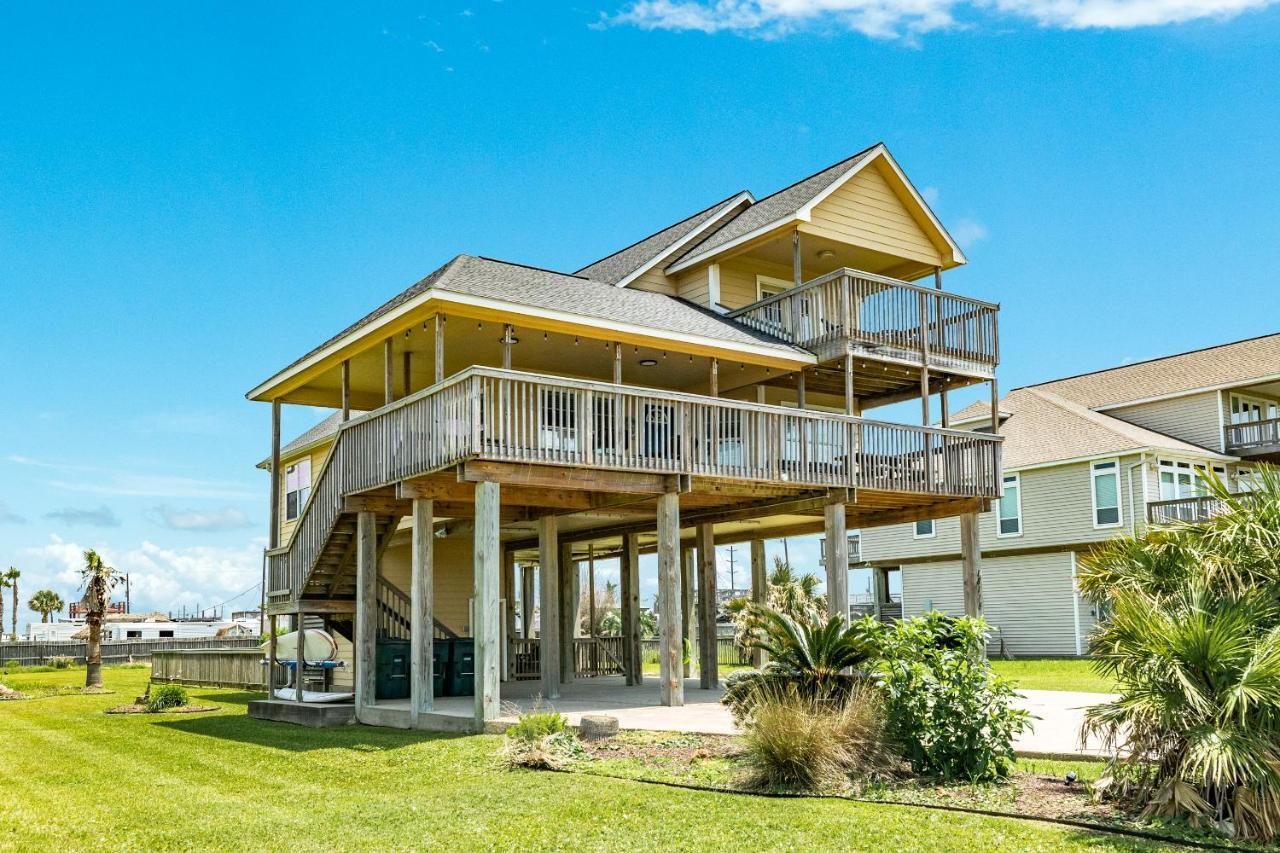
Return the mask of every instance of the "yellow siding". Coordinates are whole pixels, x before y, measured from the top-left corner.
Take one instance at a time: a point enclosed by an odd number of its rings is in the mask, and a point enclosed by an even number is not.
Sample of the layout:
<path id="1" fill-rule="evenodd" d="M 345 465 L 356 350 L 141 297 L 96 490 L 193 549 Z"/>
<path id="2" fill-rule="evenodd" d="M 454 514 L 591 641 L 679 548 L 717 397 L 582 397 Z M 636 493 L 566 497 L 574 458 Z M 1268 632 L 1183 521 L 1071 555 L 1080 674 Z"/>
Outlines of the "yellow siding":
<path id="1" fill-rule="evenodd" d="M 789 282 L 793 281 L 793 269 L 789 266 L 751 258 L 746 256 L 739 256 L 723 261 L 720 265 L 720 302 L 730 308 L 738 308 L 756 301 L 759 297 L 757 287 L 757 274 Z"/>
<path id="2" fill-rule="evenodd" d="M 434 543 L 434 571 L 433 575 L 434 611 L 436 619 L 461 636 L 471 636 L 469 604 L 473 593 L 473 557 L 472 542 L 469 536 L 438 538 Z M 410 578 L 411 558 L 410 545 L 407 541 L 403 544 L 392 544 L 384 554 L 380 570 L 382 576 L 406 594 L 410 594 Z"/>
<path id="3" fill-rule="evenodd" d="M 677 294 L 676 282 L 663 273 L 661 262 L 653 268 L 647 271 L 632 282 L 627 286 L 636 289 L 660 293 L 673 296 Z"/>
<path id="4" fill-rule="evenodd" d="M 704 266 L 696 269 L 682 272 L 677 275 L 676 280 L 678 296 L 703 307 L 710 307 L 708 268 Z"/>
<path id="5" fill-rule="evenodd" d="M 905 258 L 940 266 L 941 259 L 938 249 L 921 228 L 886 180 L 877 164 L 864 169 L 816 206 L 812 212 L 812 225 L 850 243 Z"/>
<path id="6" fill-rule="evenodd" d="M 312 487 L 314 488 L 320 476 L 322 467 L 332 447 L 332 440 L 315 448 L 309 452 L 281 458 L 280 497 L 280 541 L 282 545 L 287 544 L 297 521 L 286 519 L 287 507 L 286 499 L 287 489 L 287 480 L 285 474 L 289 465 L 309 456 L 311 460 L 311 469 Z"/>

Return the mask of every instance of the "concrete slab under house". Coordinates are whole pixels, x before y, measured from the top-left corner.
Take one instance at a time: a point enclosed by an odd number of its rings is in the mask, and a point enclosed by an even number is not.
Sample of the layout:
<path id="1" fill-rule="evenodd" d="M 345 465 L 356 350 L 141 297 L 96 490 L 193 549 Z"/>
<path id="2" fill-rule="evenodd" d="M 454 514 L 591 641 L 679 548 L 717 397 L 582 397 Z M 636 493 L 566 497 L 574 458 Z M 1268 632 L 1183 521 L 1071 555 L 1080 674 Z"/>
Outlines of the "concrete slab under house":
<path id="1" fill-rule="evenodd" d="M 1001 437 L 992 431 L 951 429 L 948 393 L 985 383 L 996 400 L 997 305 L 943 289 L 944 272 L 966 262 L 960 250 L 884 145 L 877 144 L 763 199 L 741 191 L 576 272 L 558 272 L 466 255 L 458 256 L 252 389 L 247 396 L 272 407 L 271 508 L 266 597 L 271 620 L 324 625 L 353 642 L 350 677 L 355 718 L 364 724 L 476 730 L 504 716 L 503 701 L 536 697 L 568 707 L 589 699 L 636 719 L 651 709 L 699 706 L 717 690 L 715 545 L 750 542 L 752 597 L 764 596 L 764 539 L 822 533 L 831 612 L 846 617 L 849 530 L 953 516 L 971 528 L 1001 490 Z M 579 613 L 581 566 L 605 558 L 621 560 L 620 630 L 607 637 Z M 642 678 L 638 558 L 657 554 L 658 677 Z M 332 408 L 335 414 L 290 444 L 281 443 L 280 412 L 285 404 Z M 473 685 L 454 685 L 466 698 L 434 696 L 446 649 L 469 658 Z M 919 425 L 876 420 L 863 413 L 902 400 L 919 400 Z M 380 695 L 380 660 L 395 646 L 407 695 Z M 978 553 L 972 536 L 963 555 L 966 610 L 978 612 Z M 690 635 L 702 653 L 686 668 L 682 650 Z"/>

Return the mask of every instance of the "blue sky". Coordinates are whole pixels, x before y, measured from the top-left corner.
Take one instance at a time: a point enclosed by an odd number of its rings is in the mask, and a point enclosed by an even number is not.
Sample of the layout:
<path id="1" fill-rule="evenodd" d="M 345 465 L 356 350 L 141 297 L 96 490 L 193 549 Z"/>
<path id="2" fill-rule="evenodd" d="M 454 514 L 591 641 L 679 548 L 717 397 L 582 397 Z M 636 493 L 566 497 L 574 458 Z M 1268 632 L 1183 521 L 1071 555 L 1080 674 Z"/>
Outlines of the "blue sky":
<path id="1" fill-rule="evenodd" d="M 4 401 L 0 429 L 0 564 L 21 567 L 23 597 L 45 585 L 71 596 L 80 549 L 94 545 L 133 577 L 135 605 L 167 609 L 220 603 L 257 584 L 266 520 L 265 475 L 252 467 L 268 451 L 268 410 L 242 399 L 252 385 L 461 250 L 570 270 L 745 187 L 760 196 L 882 139 L 965 245 L 971 265 L 948 276 L 949 287 L 1002 303 L 1003 387 L 1278 330 L 1274 250 L 1279 244 L 1280 12 L 1266 0 L 912 0 L 804 0 L 553 4 L 478 0 L 408 4 L 132 5 L 127 9 L 64 4 L 9 5 L 0 12 L 0 306 Z M 321 413 L 288 412 L 286 433 L 300 432 Z M 792 555 L 811 562 L 815 543 L 793 541 Z"/>

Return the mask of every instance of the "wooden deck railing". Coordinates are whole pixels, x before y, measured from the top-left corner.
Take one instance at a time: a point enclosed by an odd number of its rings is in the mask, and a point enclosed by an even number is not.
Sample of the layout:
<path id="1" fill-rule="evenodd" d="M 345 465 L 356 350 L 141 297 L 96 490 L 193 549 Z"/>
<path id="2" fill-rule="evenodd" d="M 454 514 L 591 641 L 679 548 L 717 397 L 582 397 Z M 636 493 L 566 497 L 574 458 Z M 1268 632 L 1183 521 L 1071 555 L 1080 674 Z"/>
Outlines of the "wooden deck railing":
<path id="1" fill-rule="evenodd" d="M 287 545 L 268 553 L 270 598 L 274 601 L 300 590 L 334 525 L 345 496 L 437 471 L 469 458 L 789 483 L 808 488 L 845 487 L 964 497 L 998 497 L 1000 438 L 990 434 L 909 426 L 816 411 L 799 410 L 675 392 L 474 366 L 447 380 L 343 425 Z"/>
<path id="2" fill-rule="evenodd" d="M 1176 523 L 1197 523 L 1209 520 L 1228 510 L 1225 502 L 1215 496 L 1205 495 L 1150 502 L 1148 506 L 1148 523 L 1155 525 L 1164 525 Z"/>
<path id="3" fill-rule="evenodd" d="M 1280 418 L 1269 419 L 1228 425 L 1225 429 L 1226 449 L 1230 451 L 1267 447 L 1280 447 Z"/>
<path id="4" fill-rule="evenodd" d="M 622 636 L 580 637 L 574 639 L 575 676 L 586 677 L 624 674 L 621 660 L 622 648 Z M 511 653 L 513 657 L 511 671 L 513 680 L 538 680 L 541 676 L 538 639 L 513 638 Z"/>
<path id="5" fill-rule="evenodd" d="M 855 353 L 958 371 L 990 375 L 999 358 L 996 305 L 947 292 L 847 268 L 838 270 L 730 312 L 729 317 L 747 326 L 812 351 L 820 351 L 828 344 L 852 343 Z"/>

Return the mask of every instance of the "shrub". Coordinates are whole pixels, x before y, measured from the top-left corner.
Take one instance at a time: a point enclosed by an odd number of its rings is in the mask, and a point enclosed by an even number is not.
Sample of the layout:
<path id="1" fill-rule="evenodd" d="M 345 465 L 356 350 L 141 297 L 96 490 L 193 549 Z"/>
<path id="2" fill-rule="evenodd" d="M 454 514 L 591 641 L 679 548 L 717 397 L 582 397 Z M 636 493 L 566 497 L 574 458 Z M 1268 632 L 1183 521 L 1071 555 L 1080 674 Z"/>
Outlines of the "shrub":
<path id="1" fill-rule="evenodd" d="M 519 713 L 517 722 L 508 728 L 499 755 L 508 767 L 524 767 L 538 769 L 559 769 L 573 761 L 587 758 L 588 754 L 574 732 L 569 730 L 566 718 L 553 709 L 542 707 L 540 699 L 531 712 Z"/>
<path id="2" fill-rule="evenodd" d="M 536 706 L 533 711 L 521 714 L 516 723 L 508 728 L 506 734 L 507 738 L 529 741 L 539 741 L 549 735 L 563 733 L 568 729 L 566 718 L 553 709 L 542 710 Z"/>
<path id="3" fill-rule="evenodd" d="M 173 708 L 184 707 L 188 702 L 188 695 L 186 689 L 180 685 L 174 684 L 165 684 L 157 687 L 149 692 L 145 706 L 148 712 L 154 713 Z"/>
<path id="4" fill-rule="evenodd" d="M 743 725 L 743 761 L 748 770 L 744 785 L 757 790 L 790 790 L 811 792 L 842 789 L 852 781 L 880 780 L 891 775 L 897 763 L 896 754 L 885 744 L 882 702 L 874 688 L 864 685 L 856 686 L 839 699 L 825 700 L 801 693 L 796 687 L 774 682 L 761 685 Z"/>
<path id="5" fill-rule="evenodd" d="M 74 663 L 74 658 L 67 656 L 56 656 L 47 659 L 46 664 L 57 670 L 69 669 Z"/>
<path id="6" fill-rule="evenodd" d="M 1011 683 L 994 674 L 983 653 L 989 633 L 982 620 L 950 618 L 936 612 L 899 622 L 883 633 L 878 679 L 885 698 L 886 734 L 897 744 L 915 772 L 949 781 L 989 782 L 1007 778 L 1014 760 L 1013 738 L 1029 724 L 1029 713 L 1011 706 L 1016 694 Z"/>

